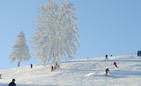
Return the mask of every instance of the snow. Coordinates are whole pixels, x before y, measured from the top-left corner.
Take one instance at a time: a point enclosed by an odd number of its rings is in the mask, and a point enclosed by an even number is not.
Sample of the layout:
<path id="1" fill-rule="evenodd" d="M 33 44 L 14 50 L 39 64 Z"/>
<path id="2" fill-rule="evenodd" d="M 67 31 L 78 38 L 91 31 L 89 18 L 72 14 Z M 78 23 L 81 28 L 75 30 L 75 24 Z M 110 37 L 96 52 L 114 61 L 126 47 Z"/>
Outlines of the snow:
<path id="1" fill-rule="evenodd" d="M 8 84 L 14 77 L 16 80 L 16 82 L 17 86 L 141 86 L 141 81 L 140 83 L 141 75 L 141 57 L 132 56 L 125 55 L 123 56 L 117 56 L 109 57 L 109 59 L 105 61 L 105 57 L 101 58 L 89 58 L 77 59 L 62 63 L 61 66 L 61 68 L 56 70 L 52 72 L 50 70 L 50 65 L 43 66 L 41 65 L 33 65 L 33 69 L 30 68 L 30 64 L 29 66 L 20 67 L 18 68 L 14 68 L 3 70 L 0 71 L 0 72 L 2 75 L 2 79 L 0 79 L 0 86 L 8 86 Z M 110 70 L 110 72 L 108 76 L 105 76 L 105 69 L 108 67 Z M 116 61 L 119 68 L 117 69 L 114 67 L 113 62 Z"/>

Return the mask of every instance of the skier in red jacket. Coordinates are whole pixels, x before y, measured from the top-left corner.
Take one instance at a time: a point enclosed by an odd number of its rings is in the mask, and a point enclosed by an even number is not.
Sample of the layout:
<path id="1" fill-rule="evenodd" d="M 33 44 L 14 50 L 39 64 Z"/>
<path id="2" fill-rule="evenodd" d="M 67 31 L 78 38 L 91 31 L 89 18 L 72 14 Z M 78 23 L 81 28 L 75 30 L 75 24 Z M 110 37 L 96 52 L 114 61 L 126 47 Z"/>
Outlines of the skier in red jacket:
<path id="1" fill-rule="evenodd" d="M 118 68 L 117 65 L 117 64 L 114 60 L 114 63 L 113 63 L 116 68 Z"/>
<path id="2" fill-rule="evenodd" d="M 52 65 L 51 68 L 51 72 L 54 71 L 54 67 Z"/>
<path id="3" fill-rule="evenodd" d="M 105 75 L 108 75 L 109 71 L 110 71 L 109 68 L 106 68 L 105 71 Z"/>

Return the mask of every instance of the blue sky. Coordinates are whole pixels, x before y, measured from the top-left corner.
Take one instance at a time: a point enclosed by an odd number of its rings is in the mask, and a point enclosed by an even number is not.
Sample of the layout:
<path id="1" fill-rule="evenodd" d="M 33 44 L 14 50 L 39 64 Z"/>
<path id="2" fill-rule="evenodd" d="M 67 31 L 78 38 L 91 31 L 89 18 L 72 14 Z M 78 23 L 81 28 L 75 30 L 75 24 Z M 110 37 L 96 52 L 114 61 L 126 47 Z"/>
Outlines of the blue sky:
<path id="1" fill-rule="evenodd" d="M 79 32 L 80 38 L 79 37 L 80 43 L 80 48 L 77 50 L 79 51 L 77 56 L 74 57 L 80 57 L 102 57 L 106 54 L 115 56 L 131 54 L 136 54 L 136 50 L 141 49 L 141 39 L 140 41 L 141 33 L 141 10 L 140 12 L 141 6 L 141 0 L 71 0 L 71 1 L 76 9 L 76 16 L 78 20 L 78 25 L 80 28 Z M 34 28 L 35 21 L 39 13 L 37 10 L 38 6 L 39 8 L 45 0 L 1 0 L 0 3 L 0 40 L 1 38 L 0 45 L 0 69 L 4 69 L 9 68 L 16 67 L 17 63 L 11 63 L 9 59 L 9 56 L 12 51 L 12 47 L 14 44 L 20 31 L 23 30 L 26 36 L 27 42 L 30 47 L 31 47 L 30 41 L 31 37 L 34 33 L 35 26 Z M 23 62 L 22 65 L 27 65 L 31 63 L 33 64 L 37 64 L 39 62 L 35 62 L 32 58 L 29 62 Z"/>

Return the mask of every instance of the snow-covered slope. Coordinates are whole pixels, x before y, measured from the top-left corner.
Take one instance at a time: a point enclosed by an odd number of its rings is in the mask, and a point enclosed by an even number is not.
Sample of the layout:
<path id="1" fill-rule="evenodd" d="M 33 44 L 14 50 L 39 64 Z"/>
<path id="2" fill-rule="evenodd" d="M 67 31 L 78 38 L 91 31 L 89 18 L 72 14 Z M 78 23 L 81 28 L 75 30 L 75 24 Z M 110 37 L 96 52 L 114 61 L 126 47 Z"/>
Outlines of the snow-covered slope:
<path id="1" fill-rule="evenodd" d="M 0 71 L 0 74 L 2 74 L 2 79 L 0 79 L 0 86 L 7 86 L 9 82 L 10 82 L 13 77 L 14 79 L 15 77 L 17 86 L 141 86 L 141 57 L 131 56 L 126 56 L 117 56 L 109 57 L 108 61 L 107 59 L 106 61 L 104 57 L 102 58 L 85 58 L 77 60 L 75 60 L 64 63 L 61 64 L 61 68 L 52 72 L 50 70 L 50 66 L 45 66 L 47 67 L 36 65 L 38 66 L 33 66 L 33 69 L 32 69 L 28 66 L 17 68 L 9 69 Z M 105 76 L 105 68 L 107 68 L 107 66 L 110 70 L 110 72 L 108 76 Z M 118 65 L 119 68 L 117 69 L 114 67 L 113 62 L 116 61 Z"/>

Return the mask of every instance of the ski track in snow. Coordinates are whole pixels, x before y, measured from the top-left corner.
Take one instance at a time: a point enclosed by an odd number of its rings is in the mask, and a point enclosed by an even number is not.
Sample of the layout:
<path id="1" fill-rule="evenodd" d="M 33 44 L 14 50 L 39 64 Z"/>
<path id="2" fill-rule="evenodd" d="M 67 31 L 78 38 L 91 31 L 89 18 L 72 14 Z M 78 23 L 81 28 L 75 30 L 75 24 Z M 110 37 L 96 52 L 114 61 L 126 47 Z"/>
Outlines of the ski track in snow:
<path id="1" fill-rule="evenodd" d="M 33 65 L 33 69 L 30 69 L 30 66 L 26 66 L 18 68 L 14 68 L 5 70 L 0 70 L 0 72 L 2 75 L 2 79 L 0 79 L 0 86 L 8 86 L 8 84 L 11 80 L 13 77 L 14 79 L 15 77 L 17 86 L 141 86 L 141 81 L 140 83 L 141 77 L 141 59 L 140 57 L 132 56 L 124 55 L 126 56 L 121 56 L 111 57 L 110 56 L 108 60 L 105 60 L 104 56 L 103 58 L 86 58 L 74 60 L 62 63 L 61 66 L 61 68 L 52 72 L 50 70 L 50 66 L 46 66 L 46 67 L 38 65 Z M 110 72 L 108 76 L 105 76 L 105 69 L 108 67 L 110 70 Z M 119 68 L 117 69 L 114 67 L 113 62 L 114 61 L 116 61 Z"/>

